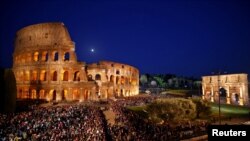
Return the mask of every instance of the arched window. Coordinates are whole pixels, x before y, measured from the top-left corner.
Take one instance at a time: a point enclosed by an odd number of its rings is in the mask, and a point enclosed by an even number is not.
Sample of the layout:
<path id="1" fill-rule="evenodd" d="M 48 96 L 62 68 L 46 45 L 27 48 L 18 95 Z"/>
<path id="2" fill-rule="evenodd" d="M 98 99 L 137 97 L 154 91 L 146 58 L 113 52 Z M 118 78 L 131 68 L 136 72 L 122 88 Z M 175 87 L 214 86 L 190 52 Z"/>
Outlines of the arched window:
<path id="1" fill-rule="evenodd" d="M 96 80 L 101 80 L 101 75 L 100 74 L 96 74 L 95 79 Z"/>
<path id="2" fill-rule="evenodd" d="M 68 81 L 68 71 L 65 71 L 63 74 L 63 81 Z"/>
<path id="3" fill-rule="evenodd" d="M 32 80 L 35 80 L 33 81 L 37 80 L 37 71 L 33 70 L 32 73 Z"/>
<path id="4" fill-rule="evenodd" d="M 79 100 L 80 98 L 80 93 L 78 89 L 74 89 L 76 90 L 73 90 L 73 100 Z"/>
<path id="5" fill-rule="evenodd" d="M 119 76 L 117 76 L 116 79 L 116 84 L 117 84 L 121 83 L 119 81 Z"/>
<path id="6" fill-rule="evenodd" d="M 37 62 L 39 59 L 39 52 L 35 52 L 33 58 L 33 60 Z"/>
<path id="7" fill-rule="evenodd" d="M 53 72 L 52 81 L 57 81 L 57 71 L 55 71 Z"/>
<path id="8" fill-rule="evenodd" d="M 20 73 L 19 81 L 23 81 L 24 79 L 24 75 L 23 71 L 20 71 L 19 75 Z"/>
<path id="9" fill-rule="evenodd" d="M 32 89 L 31 94 L 31 99 L 36 99 L 36 90 L 34 89 Z"/>
<path id="10" fill-rule="evenodd" d="M 114 83 L 114 76 L 112 74 L 110 77 L 110 82 Z"/>
<path id="11" fill-rule="evenodd" d="M 80 72 L 78 71 L 77 70 L 74 74 L 74 81 L 80 81 Z"/>
<path id="12" fill-rule="evenodd" d="M 47 79 L 46 80 L 47 76 L 47 72 L 44 70 L 43 69 L 40 73 L 40 80 L 42 81 L 46 81 Z"/>
<path id="13" fill-rule="evenodd" d="M 121 84 L 125 84 L 125 80 L 124 76 L 121 76 Z"/>
<path id="14" fill-rule="evenodd" d="M 92 75 L 90 73 L 88 76 L 88 81 L 93 81 Z"/>
<path id="15" fill-rule="evenodd" d="M 29 71 L 25 71 L 25 75 L 24 79 L 25 81 L 29 81 L 30 79 L 30 72 Z"/>
<path id="16" fill-rule="evenodd" d="M 118 71 L 117 69 L 116 74 L 119 75 L 120 73 L 119 69 Z"/>
<path id="17" fill-rule="evenodd" d="M 69 61 L 70 60 L 70 56 L 69 52 L 66 52 L 64 55 L 64 61 Z"/>
<path id="18" fill-rule="evenodd" d="M 44 89 L 41 89 L 39 93 L 39 97 L 37 98 L 41 99 L 45 99 L 46 98 L 45 91 Z"/>
<path id="19" fill-rule="evenodd" d="M 54 61 L 58 61 L 58 56 L 59 58 L 58 53 L 58 52 L 54 52 Z"/>
<path id="20" fill-rule="evenodd" d="M 45 50 L 42 54 L 42 61 L 46 61 L 44 62 L 48 61 L 48 52 L 46 51 Z"/>

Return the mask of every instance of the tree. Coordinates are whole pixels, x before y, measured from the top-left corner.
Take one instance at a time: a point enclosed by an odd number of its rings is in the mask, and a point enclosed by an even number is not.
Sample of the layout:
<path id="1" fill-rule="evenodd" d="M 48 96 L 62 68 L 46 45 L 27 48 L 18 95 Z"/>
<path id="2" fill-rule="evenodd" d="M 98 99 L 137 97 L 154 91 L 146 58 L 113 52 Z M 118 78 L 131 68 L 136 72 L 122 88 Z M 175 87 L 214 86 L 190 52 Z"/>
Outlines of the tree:
<path id="1" fill-rule="evenodd" d="M 160 86 L 159 87 L 165 88 L 166 86 L 166 82 L 163 81 L 165 80 L 161 77 L 159 77 L 155 76 L 154 79 L 158 82 L 156 83 Z"/>
<path id="2" fill-rule="evenodd" d="M 143 86 L 148 82 L 147 76 L 145 75 L 141 75 L 140 80 L 140 81 Z"/>
<path id="3" fill-rule="evenodd" d="M 13 71 L 10 69 L 1 69 L 0 73 L 1 89 L 1 95 L 0 112 L 9 113 L 15 112 L 16 104 L 16 96 L 17 92 L 16 83 L 15 77 Z"/>
<path id="4" fill-rule="evenodd" d="M 191 119 L 195 117 L 195 105 L 192 101 L 188 99 L 178 98 L 173 98 L 171 99 L 159 99 L 155 101 L 147 106 L 146 111 L 148 111 L 149 115 L 151 120 L 158 122 L 162 120 L 165 121 L 174 120 L 178 121 L 179 120 L 187 119 Z"/>
<path id="5" fill-rule="evenodd" d="M 208 101 L 205 101 L 199 98 L 193 98 L 192 100 L 196 105 L 196 118 L 200 118 L 200 115 L 203 114 L 207 116 L 209 116 L 211 113 L 211 108 Z"/>

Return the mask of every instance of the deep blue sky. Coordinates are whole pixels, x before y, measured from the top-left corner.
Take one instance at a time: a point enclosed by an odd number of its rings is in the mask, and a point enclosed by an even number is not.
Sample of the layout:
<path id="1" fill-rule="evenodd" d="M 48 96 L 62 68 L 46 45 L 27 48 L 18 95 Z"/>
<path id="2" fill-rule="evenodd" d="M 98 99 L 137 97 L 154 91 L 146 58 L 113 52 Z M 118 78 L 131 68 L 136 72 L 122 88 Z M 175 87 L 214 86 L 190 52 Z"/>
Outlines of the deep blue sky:
<path id="1" fill-rule="evenodd" d="M 76 51 L 78 60 L 89 62 L 96 62 L 99 60 L 108 60 L 125 63 L 138 67 L 141 73 L 172 73 L 187 76 L 198 76 L 210 74 L 211 72 L 219 69 L 224 70 L 230 73 L 244 72 L 250 74 L 250 0 L 234 0 L 212 0 L 171 0 L 167 1 L 145 0 L 124 0 L 120 1 L 116 0 L 112 1 L 106 0 L 99 1 L 91 0 L 88 1 L 80 0 L 0 0 L 0 67 L 12 67 L 12 55 L 14 48 L 13 43 L 16 31 L 28 25 L 44 22 L 63 22 L 69 30 L 72 39 L 76 44 Z M 95 53 L 90 52 L 90 48 L 95 48 Z"/>

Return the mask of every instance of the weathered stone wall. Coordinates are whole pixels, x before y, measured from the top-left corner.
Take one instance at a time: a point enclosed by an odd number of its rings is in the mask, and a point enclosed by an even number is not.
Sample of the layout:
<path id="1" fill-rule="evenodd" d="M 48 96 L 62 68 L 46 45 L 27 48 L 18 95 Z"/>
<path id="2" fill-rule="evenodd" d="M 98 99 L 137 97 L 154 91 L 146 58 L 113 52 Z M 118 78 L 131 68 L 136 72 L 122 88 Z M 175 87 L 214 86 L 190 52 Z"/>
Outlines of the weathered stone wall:
<path id="1" fill-rule="evenodd" d="M 21 99 L 25 98 L 55 100 L 59 101 L 64 100 L 96 100 L 100 98 L 107 98 L 117 96 L 128 96 L 138 94 L 139 90 L 139 71 L 134 67 L 123 64 L 105 61 L 100 62 L 97 64 L 93 64 L 87 65 L 83 62 L 77 62 L 77 57 L 75 51 L 75 47 L 74 43 L 71 39 L 66 27 L 61 23 L 43 23 L 25 27 L 17 32 L 15 43 L 15 50 L 13 54 L 13 68 L 17 82 L 17 87 L 18 91 L 17 97 Z M 120 71 L 118 75 L 115 71 Z"/>
<path id="2" fill-rule="evenodd" d="M 203 76 L 202 79 L 202 94 L 203 92 L 202 98 L 208 100 L 212 102 L 218 102 L 219 98 L 218 92 L 219 88 L 223 88 L 225 89 L 227 94 L 225 97 L 225 103 L 229 104 L 244 105 L 248 105 L 249 101 L 248 100 L 248 81 L 247 74 L 230 74 L 226 75 L 221 75 L 207 76 Z"/>

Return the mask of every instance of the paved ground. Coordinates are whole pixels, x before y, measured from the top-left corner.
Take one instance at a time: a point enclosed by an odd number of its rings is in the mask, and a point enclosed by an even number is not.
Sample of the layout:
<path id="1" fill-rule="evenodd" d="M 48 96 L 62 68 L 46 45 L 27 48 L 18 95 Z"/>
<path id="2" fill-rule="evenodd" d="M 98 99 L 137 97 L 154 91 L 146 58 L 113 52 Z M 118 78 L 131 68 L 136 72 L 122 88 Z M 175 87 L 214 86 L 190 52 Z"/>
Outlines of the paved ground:
<path id="1" fill-rule="evenodd" d="M 114 125 L 115 123 L 115 117 L 116 117 L 114 112 L 110 110 L 107 110 L 102 113 L 104 114 L 108 124 Z"/>

